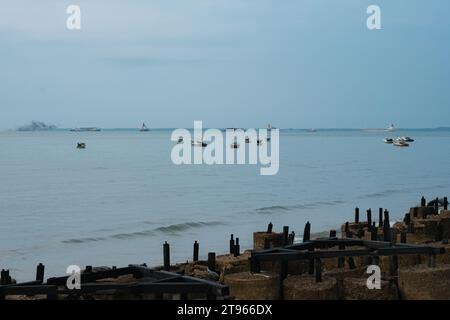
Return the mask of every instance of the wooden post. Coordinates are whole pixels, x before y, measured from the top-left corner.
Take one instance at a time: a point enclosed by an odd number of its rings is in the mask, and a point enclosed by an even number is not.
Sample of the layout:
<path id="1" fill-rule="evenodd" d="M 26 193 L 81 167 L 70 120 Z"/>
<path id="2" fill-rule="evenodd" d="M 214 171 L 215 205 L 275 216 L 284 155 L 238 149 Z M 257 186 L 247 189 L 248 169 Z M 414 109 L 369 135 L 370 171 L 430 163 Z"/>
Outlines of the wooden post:
<path id="1" fill-rule="evenodd" d="M 329 238 L 330 237 L 331 238 L 335 238 L 337 234 L 336 230 L 330 230 Z"/>
<path id="2" fill-rule="evenodd" d="M 389 273 L 391 277 L 393 277 L 397 276 L 398 268 L 398 257 L 395 255 L 391 256 L 389 256 Z"/>
<path id="3" fill-rule="evenodd" d="M 193 260 L 194 262 L 199 260 L 199 244 L 196 240 L 193 245 Z"/>
<path id="4" fill-rule="evenodd" d="M 309 221 L 305 224 L 303 238 L 303 242 L 311 241 L 310 240 L 310 234 L 311 226 Z"/>
<path id="5" fill-rule="evenodd" d="M 444 197 L 444 210 L 448 210 L 448 198 L 446 197 Z"/>
<path id="6" fill-rule="evenodd" d="M 439 214 L 439 198 L 437 197 L 436 196 L 434 208 L 435 209 L 435 213 L 436 215 Z"/>
<path id="7" fill-rule="evenodd" d="M 421 206 L 424 207 L 426 206 L 426 200 L 422 195 L 421 202 Z"/>
<path id="8" fill-rule="evenodd" d="M 390 224 L 389 211 L 386 209 L 385 209 L 384 214 L 384 219 L 386 223 L 387 221 L 387 224 L 390 228 Z"/>
<path id="9" fill-rule="evenodd" d="M 388 242 L 392 241 L 391 240 L 391 234 L 390 229 L 389 220 L 385 218 L 383 230 L 383 241 Z"/>
<path id="10" fill-rule="evenodd" d="M 284 226 L 283 229 L 283 244 L 284 246 L 288 245 L 289 241 L 288 243 L 289 233 L 289 226 Z"/>
<path id="11" fill-rule="evenodd" d="M 355 219 L 354 221 L 355 223 L 359 223 L 359 209 L 357 206 L 355 209 Z"/>
<path id="12" fill-rule="evenodd" d="M 379 227 L 382 228 L 383 226 L 383 208 L 379 208 Z"/>
<path id="13" fill-rule="evenodd" d="M 37 267 L 36 274 L 36 281 L 38 281 L 42 283 L 44 282 L 44 276 L 45 266 L 41 263 L 39 263 Z"/>
<path id="14" fill-rule="evenodd" d="M 372 221 L 371 210 L 370 207 L 367 211 L 367 223 L 370 229 L 371 224 L 372 226 Z"/>
<path id="15" fill-rule="evenodd" d="M 338 268 L 341 269 L 345 268 L 345 258 L 343 257 L 339 257 L 338 260 Z M 345 246 L 343 245 L 339 245 L 339 250 L 345 250 Z"/>
<path id="16" fill-rule="evenodd" d="M 316 282 L 322 282 L 322 260 L 320 258 L 316 258 L 315 261 L 315 276 Z"/>
<path id="17" fill-rule="evenodd" d="M 268 224 L 267 233 L 272 233 L 273 228 L 273 224 L 271 222 Z"/>
<path id="18" fill-rule="evenodd" d="M 234 247 L 235 245 L 234 236 L 232 233 L 229 241 L 229 252 L 230 254 L 234 254 Z"/>
<path id="19" fill-rule="evenodd" d="M 293 230 L 289 235 L 288 243 L 289 245 L 293 245 L 294 243 L 295 236 L 295 232 Z"/>
<path id="20" fill-rule="evenodd" d="M 208 255 L 208 259 L 207 264 L 208 268 L 212 271 L 215 271 L 216 260 L 216 256 L 215 252 L 209 252 Z"/>
<path id="21" fill-rule="evenodd" d="M 170 246 L 168 242 L 166 240 L 165 243 L 163 245 L 163 251 L 164 269 L 165 271 L 169 271 L 170 269 Z"/>
<path id="22" fill-rule="evenodd" d="M 251 254 L 250 263 L 250 269 L 251 273 L 259 273 L 260 271 L 260 265 L 259 261 L 256 260 L 254 256 L 254 251 L 252 250 L 250 254 Z"/>
<path id="23" fill-rule="evenodd" d="M 400 242 L 402 243 L 406 243 L 406 239 L 407 235 L 405 231 L 402 231 L 400 237 Z"/>
<path id="24" fill-rule="evenodd" d="M 234 247 L 234 256 L 236 257 L 240 255 L 240 249 L 239 238 L 236 238 L 236 243 Z"/>

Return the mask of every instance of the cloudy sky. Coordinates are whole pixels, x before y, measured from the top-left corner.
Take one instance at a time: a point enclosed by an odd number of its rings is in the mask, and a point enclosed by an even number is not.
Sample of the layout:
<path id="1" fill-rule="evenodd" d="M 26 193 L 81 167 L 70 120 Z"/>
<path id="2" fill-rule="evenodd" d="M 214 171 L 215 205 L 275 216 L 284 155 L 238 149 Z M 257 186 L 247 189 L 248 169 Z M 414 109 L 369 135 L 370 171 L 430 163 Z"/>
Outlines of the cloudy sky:
<path id="1" fill-rule="evenodd" d="M 382 127 L 392 123 L 402 127 L 423 127 L 450 126 L 450 18 L 450 1 L 446 0 L 282 0 L 70 0 L 0 0 L 0 129 L 14 128 L 32 120 L 39 120 L 65 127 L 91 126 L 110 127 L 137 127 L 143 120 L 153 127 L 191 127 L 194 120 L 202 120 L 207 127 L 259 127 L 269 123 L 282 128 L 337 127 Z M 81 7 L 82 30 L 72 31 L 66 29 L 66 7 L 74 3 Z M 382 30 L 369 31 L 366 26 L 366 9 L 371 3 L 381 6 Z"/>

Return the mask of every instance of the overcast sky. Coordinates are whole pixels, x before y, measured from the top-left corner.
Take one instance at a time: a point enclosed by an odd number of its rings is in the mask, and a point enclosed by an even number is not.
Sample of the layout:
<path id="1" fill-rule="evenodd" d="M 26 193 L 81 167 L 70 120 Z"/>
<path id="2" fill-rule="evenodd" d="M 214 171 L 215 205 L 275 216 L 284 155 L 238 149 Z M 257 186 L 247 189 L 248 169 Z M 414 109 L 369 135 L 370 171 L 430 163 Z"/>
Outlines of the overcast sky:
<path id="1" fill-rule="evenodd" d="M 14 128 L 32 120 L 39 120 L 63 127 L 93 126 L 106 127 L 137 127 L 144 121 L 152 127 L 191 127 L 194 120 L 203 120 L 206 127 L 260 127 L 270 123 L 281 128 L 340 127 L 383 127 L 393 123 L 400 127 L 423 127 L 450 126 L 450 1 L 446 0 L 281 0 L 70 0 L 0 0 L 0 129 Z M 382 30 L 369 31 L 366 26 L 366 9 L 371 3 L 381 6 Z M 66 30 L 66 8 L 70 3 L 81 6 L 81 31 Z"/>

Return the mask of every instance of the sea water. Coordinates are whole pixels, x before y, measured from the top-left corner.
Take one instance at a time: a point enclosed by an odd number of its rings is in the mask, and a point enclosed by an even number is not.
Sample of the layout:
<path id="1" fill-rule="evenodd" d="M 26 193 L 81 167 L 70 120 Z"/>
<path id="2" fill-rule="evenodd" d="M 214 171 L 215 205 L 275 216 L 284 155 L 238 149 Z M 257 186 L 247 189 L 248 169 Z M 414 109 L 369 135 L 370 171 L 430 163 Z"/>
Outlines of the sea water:
<path id="1" fill-rule="evenodd" d="M 230 234 L 240 238 L 241 248 L 251 248 L 253 231 L 264 230 L 271 221 L 276 232 L 286 225 L 300 237 L 307 221 L 311 222 L 313 233 L 336 229 L 345 221 L 352 221 L 355 205 L 361 208 L 363 220 L 365 210 L 370 207 L 375 213 L 381 207 L 389 209 L 393 219 L 400 219 L 410 206 L 416 205 L 423 194 L 428 199 L 450 195 L 449 167 L 450 163 L 450 131 L 414 130 L 379 133 L 370 133 L 357 130 L 329 130 L 312 133 L 300 130 L 283 130 L 280 134 L 280 167 L 277 176 L 261 176 L 257 165 L 173 165 L 170 155 L 174 142 L 170 141 L 171 130 L 142 131 L 113 130 L 98 132 L 0 132 L 0 268 L 9 269 L 12 276 L 20 281 L 33 280 L 36 265 L 41 262 L 46 265 L 46 276 L 64 275 L 69 265 L 124 266 L 134 263 L 146 263 L 151 266 L 162 264 L 162 243 L 169 241 L 172 262 L 183 262 L 192 259 L 192 244 L 196 239 L 200 244 L 200 256 L 206 258 L 208 251 L 227 252 Z M 408 149 L 382 143 L 383 138 L 406 134 L 416 139 Z M 76 142 L 86 142 L 87 149 L 76 149 Z"/>

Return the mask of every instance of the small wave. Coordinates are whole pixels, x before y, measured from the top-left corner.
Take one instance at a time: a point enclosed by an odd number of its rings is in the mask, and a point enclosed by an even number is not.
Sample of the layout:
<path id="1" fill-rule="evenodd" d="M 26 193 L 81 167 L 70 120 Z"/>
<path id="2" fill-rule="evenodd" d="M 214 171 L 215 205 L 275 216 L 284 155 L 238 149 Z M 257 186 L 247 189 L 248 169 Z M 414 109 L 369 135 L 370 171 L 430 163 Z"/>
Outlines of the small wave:
<path id="1" fill-rule="evenodd" d="M 264 207 L 255 209 L 255 211 L 262 213 L 270 213 L 276 211 L 285 211 L 289 210 L 289 208 L 284 206 L 270 206 L 268 207 Z"/>
<path id="2" fill-rule="evenodd" d="M 298 204 L 286 206 L 277 205 L 259 208 L 255 209 L 256 212 L 262 214 L 267 214 L 285 211 L 287 211 L 299 209 L 311 209 L 326 206 L 332 206 L 340 204 L 345 203 L 344 201 L 340 200 L 335 200 L 331 201 L 319 201 L 312 203 L 302 204 Z"/>
<path id="3" fill-rule="evenodd" d="M 106 237 L 92 237 L 78 238 L 63 240 L 62 243 L 71 244 L 79 244 L 84 243 L 101 241 L 111 239 L 116 239 L 121 240 L 132 239 L 138 237 L 146 237 L 153 236 L 159 233 L 163 233 L 173 235 L 177 235 L 179 232 L 184 231 L 189 229 L 205 227 L 209 226 L 224 225 L 225 223 L 217 221 L 213 221 L 211 222 L 189 222 L 164 226 L 149 230 L 145 230 L 134 232 L 129 233 L 125 233 L 113 234 Z"/>
<path id="4" fill-rule="evenodd" d="M 363 199 L 380 198 L 385 197 L 394 194 L 409 192 L 408 191 L 407 189 L 399 190 L 401 189 L 388 189 L 388 190 L 372 193 L 367 194 L 359 196 L 358 198 L 361 199 Z"/>

